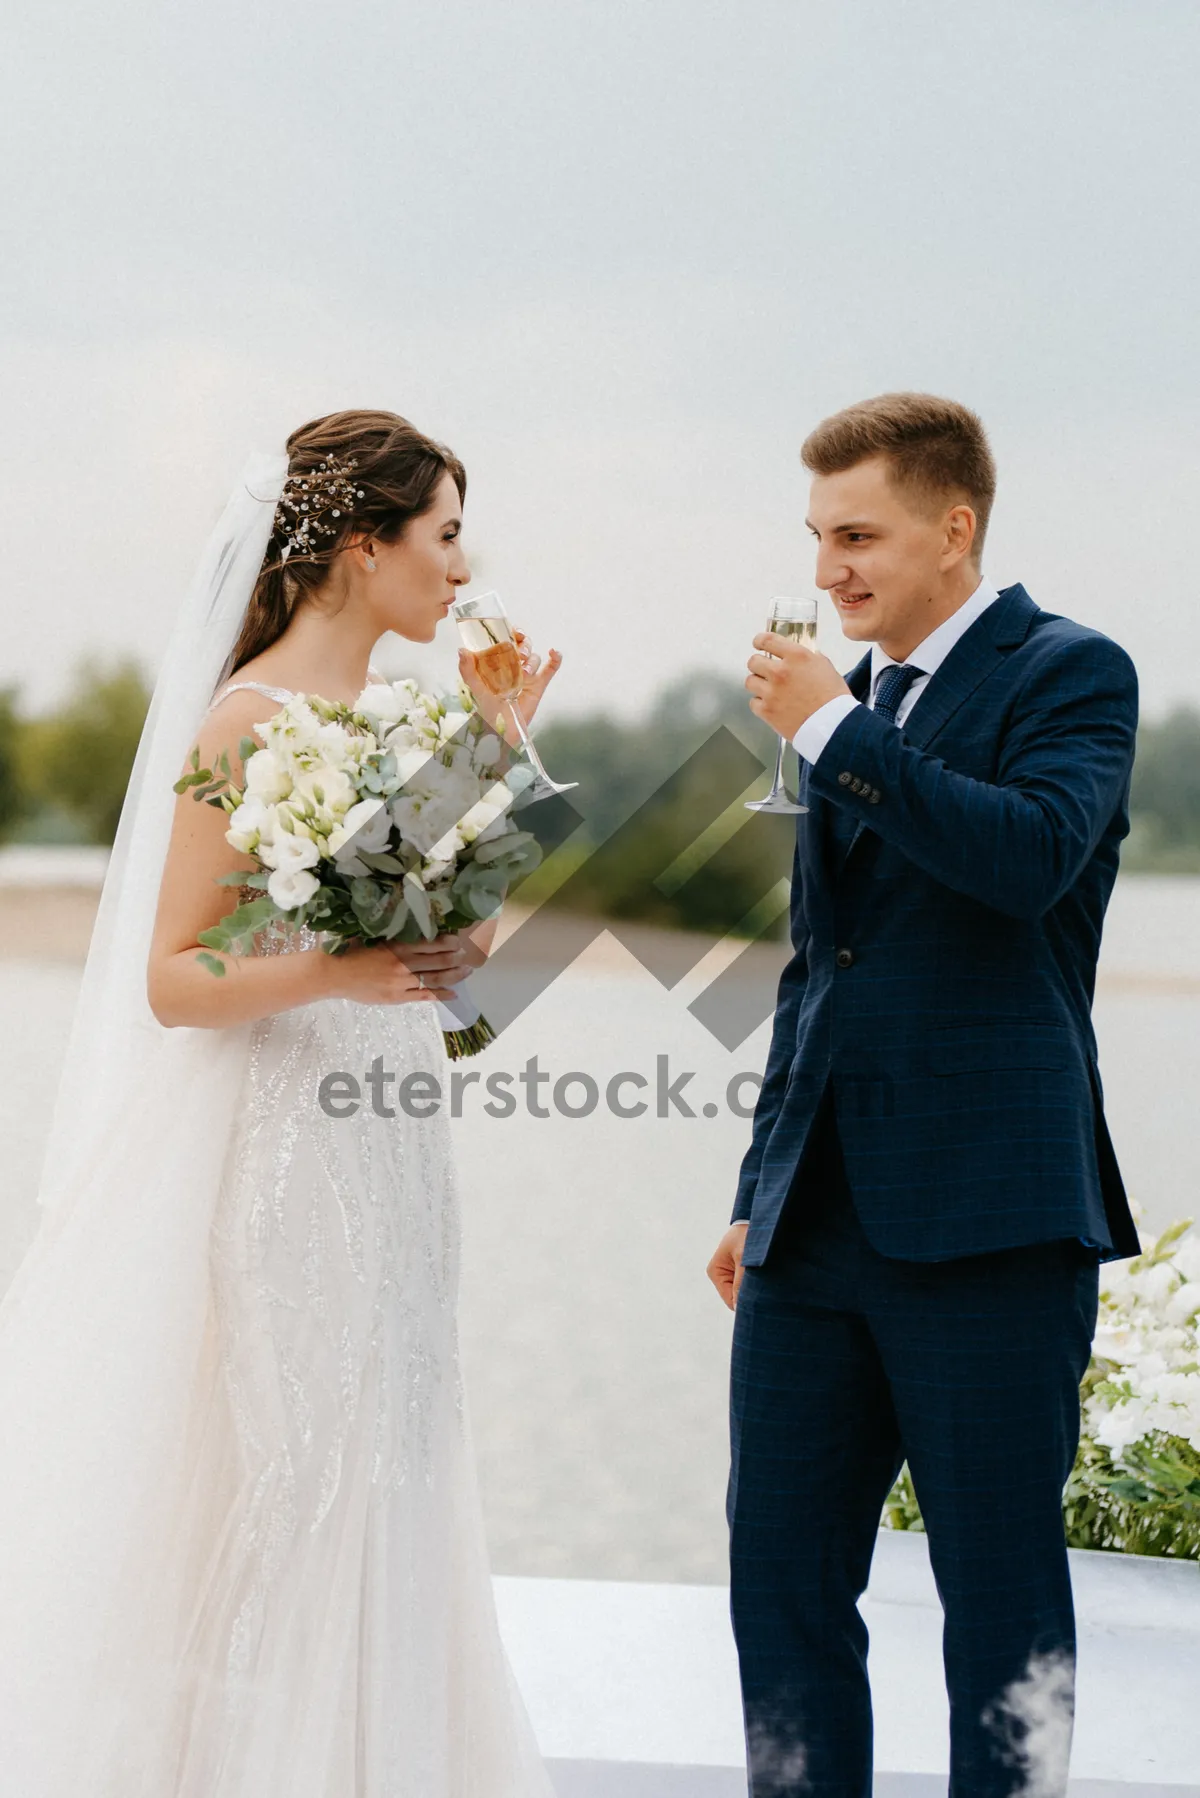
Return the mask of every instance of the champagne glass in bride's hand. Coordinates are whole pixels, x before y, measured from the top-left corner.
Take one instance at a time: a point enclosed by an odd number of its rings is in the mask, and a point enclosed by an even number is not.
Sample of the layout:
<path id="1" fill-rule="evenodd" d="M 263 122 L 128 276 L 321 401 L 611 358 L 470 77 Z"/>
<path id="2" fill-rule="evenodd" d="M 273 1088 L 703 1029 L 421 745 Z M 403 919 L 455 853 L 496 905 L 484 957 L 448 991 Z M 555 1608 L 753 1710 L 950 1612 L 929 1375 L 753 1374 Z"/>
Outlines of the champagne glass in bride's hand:
<path id="1" fill-rule="evenodd" d="M 809 599 L 777 596 L 772 599 L 767 629 L 783 637 L 795 639 L 815 649 L 817 633 L 817 601 Z M 779 736 L 775 770 L 771 789 L 763 799 L 746 802 L 746 809 L 772 813 L 806 813 L 809 808 L 791 797 L 784 782 L 783 767 L 785 747 L 784 738 Z"/>
<path id="2" fill-rule="evenodd" d="M 517 702 L 524 686 L 525 672 L 514 629 L 498 594 L 494 591 L 454 601 L 450 608 L 465 647 L 473 653 L 479 681 L 497 701 L 507 702 L 523 746 L 536 776 L 522 796 L 523 802 L 531 802 L 573 789 L 578 783 L 556 783 L 546 773 Z"/>

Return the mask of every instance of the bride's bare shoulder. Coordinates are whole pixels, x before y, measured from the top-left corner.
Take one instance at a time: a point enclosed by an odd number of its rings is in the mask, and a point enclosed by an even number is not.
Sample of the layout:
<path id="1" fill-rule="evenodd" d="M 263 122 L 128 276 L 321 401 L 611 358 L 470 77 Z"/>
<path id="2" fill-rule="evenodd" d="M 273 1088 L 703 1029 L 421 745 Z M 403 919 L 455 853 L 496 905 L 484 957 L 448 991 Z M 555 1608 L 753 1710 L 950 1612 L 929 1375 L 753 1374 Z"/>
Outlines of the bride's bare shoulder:
<path id="1" fill-rule="evenodd" d="M 223 750 L 227 751 L 231 766 L 240 768 L 239 744 L 244 737 L 255 737 L 254 726 L 266 721 L 279 711 L 282 701 L 251 688 L 240 687 L 236 690 L 219 694 L 201 721 L 193 743 L 199 752 L 201 766 L 212 767 Z"/>

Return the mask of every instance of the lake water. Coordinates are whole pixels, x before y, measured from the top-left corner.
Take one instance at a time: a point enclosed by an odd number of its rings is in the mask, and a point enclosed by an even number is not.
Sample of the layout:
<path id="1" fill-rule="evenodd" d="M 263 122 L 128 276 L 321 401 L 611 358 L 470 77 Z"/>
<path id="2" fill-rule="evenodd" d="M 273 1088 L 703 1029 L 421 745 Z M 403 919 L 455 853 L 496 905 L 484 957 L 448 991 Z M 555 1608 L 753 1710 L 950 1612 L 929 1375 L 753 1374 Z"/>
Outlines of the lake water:
<path id="1" fill-rule="evenodd" d="M 588 1118 L 530 1117 L 521 1103 L 511 1118 L 487 1117 L 478 1084 L 465 1091 L 456 1133 L 466 1225 L 462 1328 L 469 1398 L 497 1572 L 719 1582 L 724 1576 L 725 1403 L 730 1317 L 705 1279 L 705 1264 L 725 1224 L 749 1125 L 721 1104 L 712 1119 L 700 1115 L 705 1100 L 720 1101 L 733 1072 L 762 1069 L 770 1024 L 729 1054 L 685 1010 L 703 982 L 697 974 L 667 993 L 630 954 L 601 942 L 553 985 L 470 1068 L 479 1073 L 518 1072 L 533 1055 L 551 1076 L 585 1069 L 602 1085 L 617 1071 L 638 1071 L 654 1083 L 657 1057 L 667 1055 L 671 1076 L 694 1071 L 686 1093 L 698 1115 L 617 1119 L 602 1107 Z M 1192 1083 L 1200 1061 L 1200 880 L 1129 877 L 1120 880 L 1111 906 L 1095 1014 L 1110 1123 L 1126 1178 L 1152 1229 L 1200 1210 L 1200 1145 Z M 33 1188 L 78 978 L 75 966 L 17 958 L 0 961 L 0 994 L 7 1026 L 0 1044 L 0 1124 L 7 1196 L 0 1218 L 0 1281 L 27 1239 Z"/>

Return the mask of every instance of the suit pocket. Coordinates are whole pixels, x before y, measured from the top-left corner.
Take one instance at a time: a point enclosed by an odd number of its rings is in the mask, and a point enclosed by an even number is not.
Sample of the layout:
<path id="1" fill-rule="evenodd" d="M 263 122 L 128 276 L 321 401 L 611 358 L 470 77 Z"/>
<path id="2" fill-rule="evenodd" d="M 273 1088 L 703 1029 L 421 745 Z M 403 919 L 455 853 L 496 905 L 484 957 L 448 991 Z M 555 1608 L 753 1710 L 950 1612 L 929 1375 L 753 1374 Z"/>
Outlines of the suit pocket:
<path id="1" fill-rule="evenodd" d="M 985 1021 L 943 1027 L 929 1041 L 929 1067 L 934 1074 L 943 1075 L 999 1070 L 1065 1070 L 1073 1067 L 1082 1059 L 1069 1029 L 1058 1023 L 1033 1024 L 1025 1022 Z"/>

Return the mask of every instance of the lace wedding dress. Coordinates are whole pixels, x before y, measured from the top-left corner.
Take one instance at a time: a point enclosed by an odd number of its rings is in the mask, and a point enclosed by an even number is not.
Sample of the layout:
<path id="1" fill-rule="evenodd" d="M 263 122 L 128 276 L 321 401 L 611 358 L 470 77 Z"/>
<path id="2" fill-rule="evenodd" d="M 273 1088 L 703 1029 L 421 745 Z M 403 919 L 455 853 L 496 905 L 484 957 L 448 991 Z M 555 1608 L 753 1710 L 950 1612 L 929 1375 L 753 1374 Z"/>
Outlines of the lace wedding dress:
<path id="1" fill-rule="evenodd" d="M 447 1121 L 441 1107 L 419 1118 L 397 1103 L 398 1084 L 415 1071 L 441 1076 L 446 1061 L 434 1003 L 376 1006 L 327 998 L 263 1019 L 251 1027 L 247 1068 L 218 1194 L 210 1244 L 215 1348 L 236 1447 L 218 1504 L 205 1506 L 213 1525 L 182 1653 L 195 1675 L 179 1716 L 179 1771 L 171 1798 L 547 1798 L 551 1790 L 497 1633 L 455 1336 L 460 1227 Z M 257 953 L 286 953 L 318 946 L 314 932 L 275 926 L 257 939 Z M 363 1094 L 352 1116 L 318 1098 L 323 1078 L 348 1072 Z M 389 1076 L 378 1116 L 365 1078 L 374 1063 Z M 216 696 L 248 685 L 283 704 L 288 691 L 239 681 Z"/>

